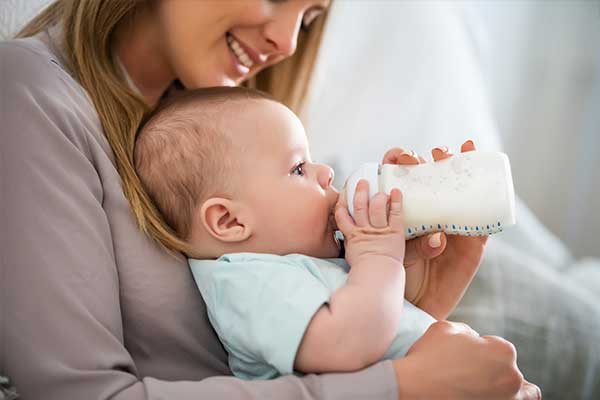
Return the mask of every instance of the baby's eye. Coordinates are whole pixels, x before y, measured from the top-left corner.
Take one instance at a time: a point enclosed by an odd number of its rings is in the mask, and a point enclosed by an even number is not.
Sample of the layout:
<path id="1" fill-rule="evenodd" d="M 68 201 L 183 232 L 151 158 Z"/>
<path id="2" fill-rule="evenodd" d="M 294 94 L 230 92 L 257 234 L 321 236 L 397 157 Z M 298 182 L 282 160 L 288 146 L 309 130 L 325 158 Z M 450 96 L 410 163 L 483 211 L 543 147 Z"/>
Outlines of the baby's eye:
<path id="1" fill-rule="evenodd" d="M 301 162 L 292 169 L 291 174 L 293 175 L 304 176 L 305 172 L 304 170 L 305 162 Z"/>

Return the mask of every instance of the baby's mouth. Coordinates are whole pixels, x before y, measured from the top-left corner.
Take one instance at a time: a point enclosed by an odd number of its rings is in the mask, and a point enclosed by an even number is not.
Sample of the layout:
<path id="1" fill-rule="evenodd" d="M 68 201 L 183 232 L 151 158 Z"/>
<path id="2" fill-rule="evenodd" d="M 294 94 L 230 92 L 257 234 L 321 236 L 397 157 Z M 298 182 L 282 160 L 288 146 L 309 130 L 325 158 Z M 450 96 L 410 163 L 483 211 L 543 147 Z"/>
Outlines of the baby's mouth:
<path id="1" fill-rule="evenodd" d="M 330 212 L 329 217 L 329 224 L 334 232 L 338 230 L 337 224 L 335 218 L 335 208 Z"/>

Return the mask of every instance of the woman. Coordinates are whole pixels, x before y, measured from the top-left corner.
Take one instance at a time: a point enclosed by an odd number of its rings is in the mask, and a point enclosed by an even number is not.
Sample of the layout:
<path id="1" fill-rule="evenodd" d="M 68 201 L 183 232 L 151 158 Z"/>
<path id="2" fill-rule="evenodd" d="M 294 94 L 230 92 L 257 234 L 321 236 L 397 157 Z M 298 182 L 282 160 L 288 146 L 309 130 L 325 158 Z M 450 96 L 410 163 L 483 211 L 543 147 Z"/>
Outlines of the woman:
<path id="1" fill-rule="evenodd" d="M 300 398 L 304 399 L 457 398 L 539 399 L 537 387 L 526 383 L 516 367 L 514 347 L 500 338 L 479 337 L 463 325 L 441 322 L 432 326 L 404 359 L 381 363 L 356 373 L 283 378 L 265 382 L 246 382 L 230 377 L 226 355 L 209 324 L 184 259 L 163 249 L 178 250 L 182 245 L 163 222 L 139 184 L 131 164 L 135 132 L 142 118 L 174 84 L 186 88 L 246 83 L 267 90 L 297 110 L 301 104 L 329 4 L 327 0 L 147 1 L 57 0 L 19 34 L 26 39 L 0 43 L 0 55 L 5 67 L 0 80 L 5 101 L 2 136 L 2 248 L 3 337 L 2 372 L 10 376 L 24 399 L 132 399 L 155 398 L 198 399 Z M 424 309 L 445 318 L 478 268 L 485 241 L 442 237 L 432 248 L 427 238 L 407 242 L 407 263 L 418 264 L 444 253 L 432 263 L 429 286 L 433 290 L 424 294 Z M 405 162 L 391 153 L 386 161 Z"/>

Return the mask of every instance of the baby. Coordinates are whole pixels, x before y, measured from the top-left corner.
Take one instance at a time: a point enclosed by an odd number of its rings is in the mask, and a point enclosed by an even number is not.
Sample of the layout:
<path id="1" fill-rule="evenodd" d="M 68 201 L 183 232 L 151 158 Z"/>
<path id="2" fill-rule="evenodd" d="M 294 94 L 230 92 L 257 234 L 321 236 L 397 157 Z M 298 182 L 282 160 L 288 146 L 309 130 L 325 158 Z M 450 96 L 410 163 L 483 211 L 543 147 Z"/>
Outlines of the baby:
<path id="1" fill-rule="evenodd" d="M 337 205 L 339 195 L 332 185 L 333 173 L 330 167 L 311 161 L 306 136 L 301 122 L 288 108 L 262 93 L 241 88 L 214 88 L 187 92 L 161 107 L 142 127 L 135 147 L 135 165 L 144 186 L 170 226 L 191 247 L 187 255 L 195 280 L 207 307 L 209 319 L 229 354 L 230 368 L 236 376 L 246 379 L 267 379 L 286 374 L 354 371 L 381 360 L 402 357 L 435 319 L 404 299 L 405 290 L 419 290 L 405 287 L 404 250 L 405 243 L 401 193 L 396 189 L 388 196 L 380 192 L 369 203 L 366 182 L 359 183 L 355 197 L 355 219 L 351 218 L 346 208 Z M 341 246 L 335 235 L 339 228 L 345 237 L 345 260 L 340 257 Z"/>

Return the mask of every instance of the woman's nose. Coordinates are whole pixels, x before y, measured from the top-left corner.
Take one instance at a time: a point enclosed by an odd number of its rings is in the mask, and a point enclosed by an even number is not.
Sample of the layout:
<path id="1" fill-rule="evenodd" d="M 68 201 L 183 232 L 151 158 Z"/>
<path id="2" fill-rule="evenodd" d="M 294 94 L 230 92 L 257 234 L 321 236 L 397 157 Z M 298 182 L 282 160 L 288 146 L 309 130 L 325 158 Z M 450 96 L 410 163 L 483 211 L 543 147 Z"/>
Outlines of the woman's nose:
<path id="1" fill-rule="evenodd" d="M 264 29 L 264 35 L 270 47 L 270 54 L 277 56 L 289 57 L 294 54 L 297 46 L 297 41 L 299 30 L 301 23 L 302 14 L 286 15 L 276 19 L 269 23 Z"/>
<path id="2" fill-rule="evenodd" d="M 332 185 L 334 177 L 334 172 L 332 168 L 326 165 L 318 164 L 318 180 L 319 184 L 323 189 L 327 189 L 328 188 Z"/>

